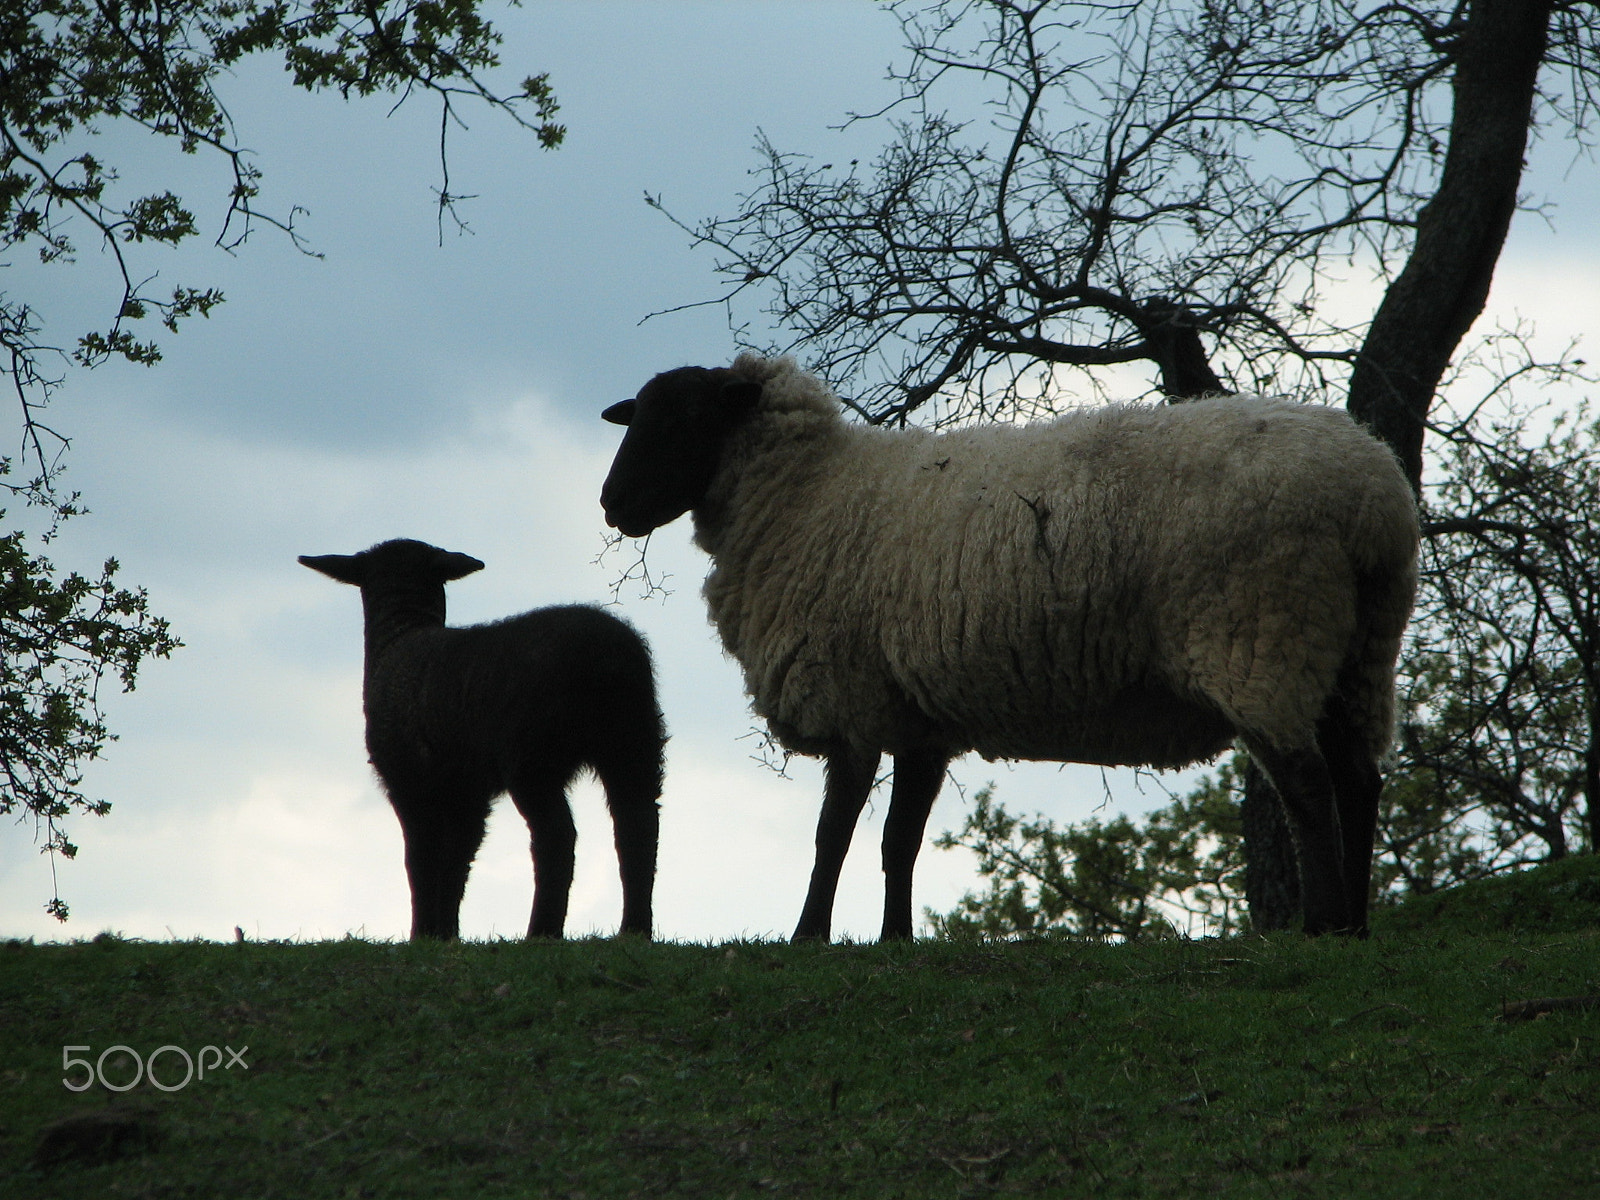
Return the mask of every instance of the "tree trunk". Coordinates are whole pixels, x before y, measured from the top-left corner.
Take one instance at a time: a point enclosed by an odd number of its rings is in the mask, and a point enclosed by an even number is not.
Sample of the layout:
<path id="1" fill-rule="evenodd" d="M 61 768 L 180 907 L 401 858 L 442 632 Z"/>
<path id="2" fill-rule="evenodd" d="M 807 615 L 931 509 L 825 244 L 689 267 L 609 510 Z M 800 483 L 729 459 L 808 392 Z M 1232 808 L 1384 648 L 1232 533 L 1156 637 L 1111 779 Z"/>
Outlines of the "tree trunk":
<path id="1" fill-rule="evenodd" d="M 1460 342 L 1485 305 L 1493 274 L 1516 204 L 1539 69 L 1546 50 L 1553 0 L 1471 0 L 1454 52 L 1453 105 L 1449 142 L 1437 192 L 1418 214 L 1414 247 L 1404 268 L 1389 287 L 1371 325 L 1351 378 L 1348 410 L 1394 449 L 1415 488 L 1420 488 L 1424 425 L 1436 388 Z"/>
<path id="2" fill-rule="evenodd" d="M 1394 449 L 1414 488 L 1420 490 L 1425 421 L 1436 390 L 1460 342 L 1483 309 L 1516 204 L 1539 69 L 1545 54 L 1553 0 L 1471 0 L 1456 48 L 1450 140 L 1436 194 L 1418 215 L 1415 244 L 1404 268 L 1389 287 L 1373 321 L 1351 376 L 1349 412 Z M 1252 927 L 1259 932 L 1294 926 L 1300 913 L 1298 866 L 1287 822 L 1272 784 L 1251 764 L 1245 776 L 1242 810 L 1247 899 Z M 1164 388 L 1174 400 L 1220 388 L 1207 363 L 1196 331 L 1176 312 L 1147 332 L 1162 370 Z"/>
<path id="3" fill-rule="evenodd" d="M 1414 246 L 1404 268 L 1386 291 L 1353 370 L 1348 401 L 1350 413 L 1393 448 L 1414 488 L 1420 493 L 1425 424 L 1437 387 L 1462 339 L 1483 309 L 1516 205 L 1539 71 L 1546 52 L 1553 0 L 1469 0 L 1465 23 L 1454 49 L 1453 105 L 1448 148 L 1436 193 L 1418 214 Z M 1277 892 L 1263 881 L 1263 904 L 1276 903 Z M 1278 927 L 1259 923 L 1253 896 L 1250 911 L 1257 928 Z M 1277 864 L 1263 863 L 1262 872 L 1271 877 Z M 1261 917 L 1277 920 L 1275 907 Z"/>
<path id="4" fill-rule="evenodd" d="M 1587 698 L 1589 717 L 1588 741 L 1584 758 L 1584 780 L 1583 787 L 1585 811 L 1584 815 L 1588 838 L 1587 853 L 1600 855 L 1600 698 L 1592 688 Z"/>
<path id="5" fill-rule="evenodd" d="M 1181 306 L 1165 298 L 1157 297 L 1142 304 L 1143 316 L 1142 330 L 1151 360 L 1159 367 L 1162 389 L 1170 401 L 1177 402 L 1229 391 L 1211 367 L 1192 314 Z"/>

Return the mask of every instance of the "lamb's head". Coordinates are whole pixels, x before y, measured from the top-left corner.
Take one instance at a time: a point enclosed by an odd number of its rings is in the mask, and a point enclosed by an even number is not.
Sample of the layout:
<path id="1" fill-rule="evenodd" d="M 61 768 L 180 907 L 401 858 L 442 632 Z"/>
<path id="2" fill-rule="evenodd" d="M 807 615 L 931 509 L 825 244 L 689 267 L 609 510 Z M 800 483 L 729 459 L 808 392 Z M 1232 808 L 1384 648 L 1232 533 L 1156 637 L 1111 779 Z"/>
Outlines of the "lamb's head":
<path id="1" fill-rule="evenodd" d="M 409 590 L 437 587 L 482 569 L 485 563 L 468 555 L 449 551 L 412 539 L 395 539 L 381 543 L 354 555 L 299 556 L 299 562 L 336 580 L 367 590 Z"/>
<path id="2" fill-rule="evenodd" d="M 713 480 L 728 436 L 753 410 L 762 393 L 761 385 L 726 368 L 683 367 L 654 376 L 635 397 L 611 406 L 601 414 L 605 420 L 628 427 L 602 490 L 601 499 L 608 523 L 630 537 L 643 536 L 701 504 Z"/>

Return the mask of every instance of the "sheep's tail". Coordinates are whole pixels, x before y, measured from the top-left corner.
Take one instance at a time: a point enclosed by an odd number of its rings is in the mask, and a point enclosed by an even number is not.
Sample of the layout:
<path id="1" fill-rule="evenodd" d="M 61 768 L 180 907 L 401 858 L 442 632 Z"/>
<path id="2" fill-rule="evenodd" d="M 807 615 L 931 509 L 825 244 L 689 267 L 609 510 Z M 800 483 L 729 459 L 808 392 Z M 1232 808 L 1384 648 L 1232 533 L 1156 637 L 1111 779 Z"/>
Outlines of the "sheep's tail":
<path id="1" fill-rule="evenodd" d="M 1357 629 L 1335 691 L 1334 703 L 1342 710 L 1352 735 L 1380 762 L 1389 756 L 1395 733 L 1396 709 L 1396 666 L 1417 590 L 1419 534 L 1415 508 L 1408 488 L 1381 512 L 1375 512 L 1357 533 L 1356 578 Z"/>
<path id="2" fill-rule="evenodd" d="M 611 664 L 597 664 L 597 679 L 608 697 L 605 734 L 592 749 L 592 764 L 614 806 L 621 797 L 624 803 L 653 802 L 662 793 L 664 781 L 664 750 L 667 740 L 664 718 L 658 703 L 652 663 L 644 643 L 636 638 L 629 643 L 618 647 Z"/>

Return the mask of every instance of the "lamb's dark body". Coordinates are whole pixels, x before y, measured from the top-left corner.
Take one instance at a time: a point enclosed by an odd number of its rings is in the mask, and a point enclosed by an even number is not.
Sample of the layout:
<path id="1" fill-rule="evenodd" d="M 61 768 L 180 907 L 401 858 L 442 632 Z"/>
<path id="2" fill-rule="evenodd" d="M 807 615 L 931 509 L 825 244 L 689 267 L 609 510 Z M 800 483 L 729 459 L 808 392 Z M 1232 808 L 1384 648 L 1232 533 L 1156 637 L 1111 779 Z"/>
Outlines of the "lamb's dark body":
<path id="1" fill-rule="evenodd" d="M 530 827 L 536 885 L 528 936 L 562 936 L 572 878 L 576 835 L 565 790 L 583 769 L 592 769 L 604 785 L 613 818 L 624 897 L 621 931 L 650 935 L 664 736 L 648 648 L 625 622 L 587 605 L 539 609 L 487 625 L 446 628 L 444 583 L 482 567 L 477 560 L 401 539 L 352 556 L 301 557 L 301 563 L 361 588 L 365 615 L 364 696 L 369 756 L 402 825 L 413 908 L 412 936 L 454 937 L 468 871 L 483 838 L 492 799 L 507 791 Z"/>

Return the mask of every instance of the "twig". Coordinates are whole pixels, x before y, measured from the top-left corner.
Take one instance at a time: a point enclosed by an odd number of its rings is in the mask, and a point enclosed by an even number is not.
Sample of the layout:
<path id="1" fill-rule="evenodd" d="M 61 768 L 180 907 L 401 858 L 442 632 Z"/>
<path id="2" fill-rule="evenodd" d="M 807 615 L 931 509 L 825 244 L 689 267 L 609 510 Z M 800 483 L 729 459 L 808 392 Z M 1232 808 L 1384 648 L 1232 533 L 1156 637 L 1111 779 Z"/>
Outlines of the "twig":
<path id="1" fill-rule="evenodd" d="M 1600 995 L 1532 999 L 1508 1003 L 1503 1002 L 1499 1019 L 1503 1021 L 1517 1021 L 1530 1020 L 1555 1012 L 1585 1011 L 1600 1007 Z"/>

